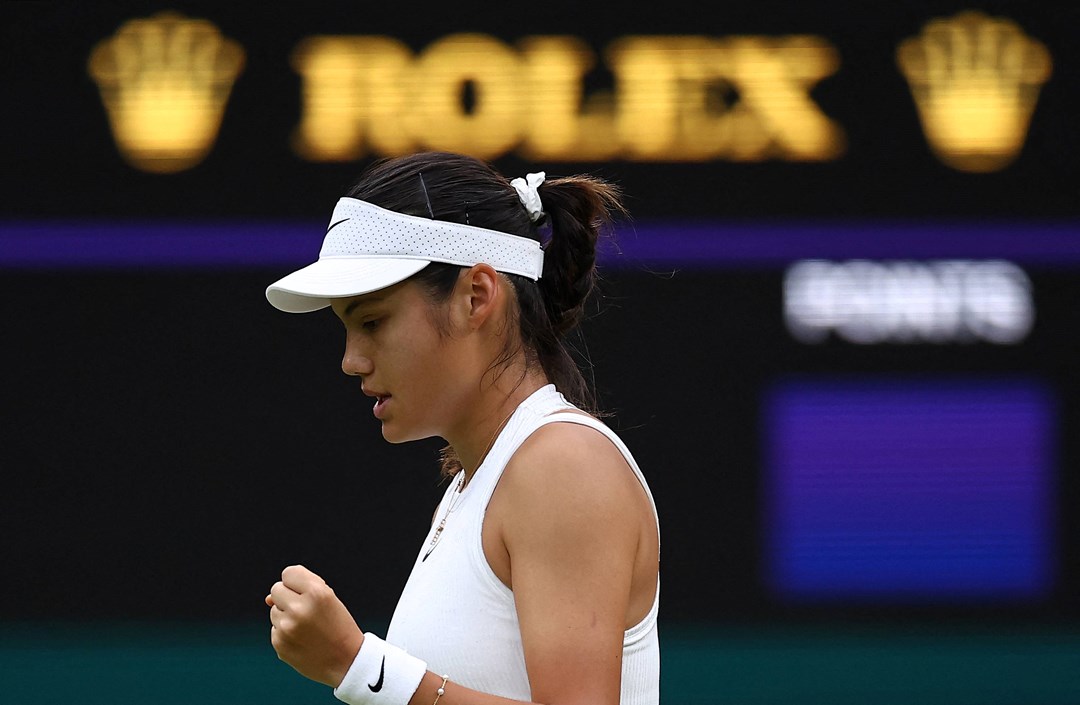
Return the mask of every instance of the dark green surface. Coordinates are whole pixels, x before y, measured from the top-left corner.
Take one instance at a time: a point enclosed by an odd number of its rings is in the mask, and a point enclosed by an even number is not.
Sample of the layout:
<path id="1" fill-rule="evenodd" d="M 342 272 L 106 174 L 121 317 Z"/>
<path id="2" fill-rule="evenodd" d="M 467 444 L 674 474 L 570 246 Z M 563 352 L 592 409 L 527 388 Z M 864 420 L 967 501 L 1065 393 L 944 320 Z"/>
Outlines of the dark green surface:
<path id="1" fill-rule="evenodd" d="M 662 702 L 666 705 L 730 704 L 811 705 L 1077 705 L 1080 701 L 1080 628 L 978 629 L 923 625 L 916 627 L 693 628 L 662 626 Z M 0 625 L 0 702 L 11 705 L 152 703 L 156 705 L 271 704 L 337 703 L 328 689 L 305 680 L 275 658 L 262 625 L 216 626 L 168 625 L 26 625 Z"/>

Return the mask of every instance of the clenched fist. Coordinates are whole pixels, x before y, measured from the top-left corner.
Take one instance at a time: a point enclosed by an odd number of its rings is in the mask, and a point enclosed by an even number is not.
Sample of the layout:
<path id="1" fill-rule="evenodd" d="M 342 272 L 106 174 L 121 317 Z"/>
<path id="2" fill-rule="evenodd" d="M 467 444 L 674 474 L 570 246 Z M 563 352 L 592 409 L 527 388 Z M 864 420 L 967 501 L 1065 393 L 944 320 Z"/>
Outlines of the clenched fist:
<path id="1" fill-rule="evenodd" d="M 306 677 L 336 688 L 341 682 L 359 651 L 364 637 L 348 610 L 322 578 L 299 564 L 284 568 L 281 580 L 273 585 L 265 600 L 270 609 L 271 643 L 280 658 Z"/>

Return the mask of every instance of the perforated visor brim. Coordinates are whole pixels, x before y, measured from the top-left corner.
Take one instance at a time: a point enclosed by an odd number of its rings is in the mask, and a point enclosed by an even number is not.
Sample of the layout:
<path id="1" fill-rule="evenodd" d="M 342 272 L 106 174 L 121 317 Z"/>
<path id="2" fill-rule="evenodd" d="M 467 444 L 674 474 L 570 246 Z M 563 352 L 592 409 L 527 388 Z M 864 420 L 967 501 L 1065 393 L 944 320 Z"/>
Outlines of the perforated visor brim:
<path id="1" fill-rule="evenodd" d="M 277 309 L 291 313 L 308 313 L 328 307 L 331 299 L 355 296 L 373 292 L 401 282 L 418 272 L 431 262 L 426 259 L 369 255 L 362 257 L 325 257 L 282 278 L 268 287 L 266 291 L 266 299 Z"/>

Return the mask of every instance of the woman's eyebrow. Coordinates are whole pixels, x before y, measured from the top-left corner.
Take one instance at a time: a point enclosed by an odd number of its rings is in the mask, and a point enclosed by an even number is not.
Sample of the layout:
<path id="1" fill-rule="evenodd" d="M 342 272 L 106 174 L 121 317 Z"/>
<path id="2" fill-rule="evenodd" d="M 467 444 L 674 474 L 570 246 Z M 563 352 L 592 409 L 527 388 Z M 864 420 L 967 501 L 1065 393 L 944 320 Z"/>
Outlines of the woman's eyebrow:
<path id="1" fill-rule="evenodd" d="M 376 294 L 369 297 L 366 296 L 353 301 L 346 307 L 343 313 L 343 317 L 347 317 L 351 315 L 356 308 L 362 305 L 368 305 L 382 301 L 386 296 Z"/>

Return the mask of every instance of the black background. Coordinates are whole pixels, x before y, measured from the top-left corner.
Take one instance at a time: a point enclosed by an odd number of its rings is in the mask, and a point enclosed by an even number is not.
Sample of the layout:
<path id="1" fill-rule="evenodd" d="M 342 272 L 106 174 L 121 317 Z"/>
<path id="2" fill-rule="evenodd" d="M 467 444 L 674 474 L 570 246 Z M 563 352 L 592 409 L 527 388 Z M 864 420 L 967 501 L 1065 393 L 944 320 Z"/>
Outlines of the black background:
<path id="1" fill-rule="evenodd" d="M 781 323 L 780 272 L 761 271 L 724 274 L 683 271 L 670 277 L 642 272 L 615 272 L 585 329 L 602 401 L 646 472 L 656 496 L 663 528 L 663 613 L 667 619 L 725 620 L 931 613 L 939 617 L 1053 619 L 1078 615 L 1077 416 L 1075 401 L 1080 383 L 1073 361 L 1080 328 L 1076 308 L 1054 302 L 1080 296 L 1080 281 L 1072 274 L 1033 272 L 1040 320 L 1028 341 L 1015 349 L 988 345 L 858 348 L 835 342 L 812 348 L 793 342 Z M 20 343 L 7 353 L 6 395 L 12 407 L 1 457 L 9 477 L 0 507 L 6 524 L 4 550 L 18 568 L 4 582 L 6 617 L 61 618 L 112 617 L 225 618 L 261 616 L 261 593 L 284 564 L 300 561 L 325 575 L 361 616 L 388 617 L 440 495 L 435 440 L 398 446 L 385 443 L 355 382 L 340 372 L 341 326 L 328 315 L 286 316 L 266 306 L 261 292 L 272 271 L 229 272 L 5 275 L 0 294 L 7 301 L 33 291 L 7 333 Z M 1037 604 L 784 605 L 762 585 L 758 418 L 760 393 L 775 381 L 797 374 L 927 376 L 938 374 L 1035 376 L 1050 382 L 1060 402 L 1058 499 L 1059 581 L 1053 598 Z"/>

